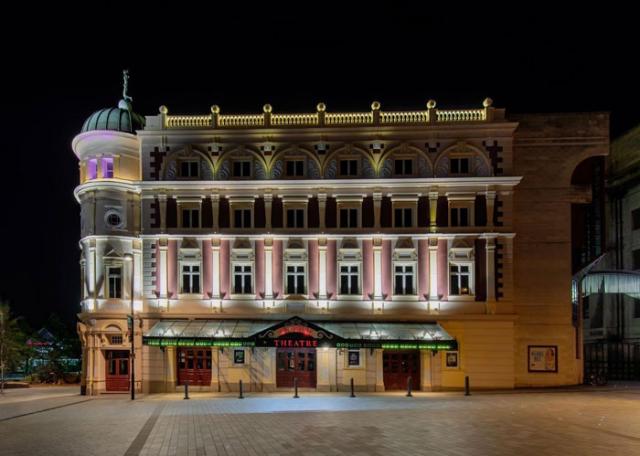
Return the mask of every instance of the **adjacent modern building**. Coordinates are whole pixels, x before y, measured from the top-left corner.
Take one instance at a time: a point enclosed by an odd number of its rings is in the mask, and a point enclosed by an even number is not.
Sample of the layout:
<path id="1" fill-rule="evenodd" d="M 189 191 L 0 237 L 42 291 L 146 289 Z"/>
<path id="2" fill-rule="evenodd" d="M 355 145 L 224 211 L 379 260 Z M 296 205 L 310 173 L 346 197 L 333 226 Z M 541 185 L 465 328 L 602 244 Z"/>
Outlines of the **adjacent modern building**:
<path id="1" fill-rule="evenodd" d="M 162 105 L 157 115 L 142 117 L 134 112 L 126 89 L 118 106 L 97 111 L 88 118 L 72 145 L 79 160 L 80 182 L 74 193 L 81 207 L 80 269 L 82 286 L 78 330 L 83 346 L 83 384 L 88 394 L 130 389 L 131 361 L 135 363 L 135 389 L 145 393 L 174 391 L 185 383 L 204 391 L 234 391 L 242 379 L 246 391 L 272 391 L 297 385 L 319 391 L 345 391 L 352 378 L 358 390 L 383 391 L 407 388 L 433 390 L 462 388 L 467 375 L 475 389 L 577 384 L 582 380 L 581 320 L 572 307 L 572 206 L 590 200 L 590 187 L 572 183 L 574 172 L 583 161 L 609 153 L 608 114 L 598 113 L 510 115 L 487 99 L 479 109 L 440 109 L 432 99 L 421 111 L 384 111 L 377 101 L 365 112 L 332 112 L 321 102 L 311 114 L 280 114 L 266 104 L 260 114 L 225 114 L 216 105 L 205 115 L 173 115 Z"/>

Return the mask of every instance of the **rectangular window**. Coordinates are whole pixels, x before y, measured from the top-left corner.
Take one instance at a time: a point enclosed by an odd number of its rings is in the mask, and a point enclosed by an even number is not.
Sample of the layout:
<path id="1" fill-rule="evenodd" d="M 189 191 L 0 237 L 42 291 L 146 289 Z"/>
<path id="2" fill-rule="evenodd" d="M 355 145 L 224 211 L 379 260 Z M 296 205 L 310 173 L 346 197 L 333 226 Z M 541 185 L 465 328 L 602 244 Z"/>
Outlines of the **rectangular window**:
<path id="1" fill-rule="evenodd" d="M 414 295 L 414 267 L 411 265 L 396 265 L 394 277 L 395 281 L 395 295 Z"/>
<path id="2" fill-rule="evenodd" d="M 633 298 L 633 304 L 634 308 L 633 312 L 634 318 L 640 318 L 640 299 L 636 298 Z"/>
<path id="3" fill-rule="evenodd" d="M 102 158 L 102 177 L 105 178 L 113 178 L 114 176 L 114 159 L 111 157 L 104 157 L 106 158 Z"/>
<path id="4" fill-rule="evenodd" d="M 123 339 L 122 335 L 114 335 L 110 336 L 111 345 L 119 345 L 123 343 Z"/>
<path id="5" fill-rule="evenodd" d="M 358 228 L 358 208 L 341 208 L 339 212 L 339 224 L 340 228 Z"/>
<path id="6" fill-rule="evenodd" d="M 412 214 L 412 208 L 396 208 L 394 211 L 394 222 L 395 226 L 400 228 L 405 227 L 412 227 L 412 223 L 413 219 Z"/>
<path id="7" fill-rule="evenodd" d="M 632 251 L 632 264 L 633 270 L 637 270 L 640 269 L 640 249 L 636 249 Z"/>
<path id="8" fill-rule="evenodd" d="M 304 160 L 287 160 L 285 165 L 286 171 L 286 177 L 304 177 Z"/>
<path id="9" fill-rule="evenodd" d="M 193 208 L 183 208 L 182 211 L 182 228 L 199 228 L 200 224 L 199 209 Z"/>
<path id="10" fill-rule="evenodd" d="M 250 265 L 234 265 L 233 271 L 233 278 L 234 294 L 252 294 L 252 269 Z"/>
<path id="11" fill-rule="evenodd" d="M 450 226 L 454 227 L 457 226 L 469 226 L 469 208 L 451 208 L 451 215 Z"/>
<path id="12" fill-rule="evenodd" d="M 200 293 L 200 265 L 182 265 L 182 293 Z"/>
<path id="13" fill-rule="evenodd" d="M 304 266 L 298 265 L 288 265 L 286 269 L 286 290 L 287 294 L 305 294 L 305 271 Z"/>
<path id="14" fill-rule="evenodd" d="M 585 320 L 590 318 L 590 312 L 589 301 L 589 297 L 585 297 L 583 300 L 583 319 L 585 319 Z"/>
<path id="15" fill-rule="evenodd" d="M 122 298 L 122 267 L 109 267 L 107 271 L 108 289 L 108 298 L 118 299 Z"/>
<path id="16" fill-rule="evenodd" d="M 469 158 L 452 158 L 450 161 L 450 174 L 469 174 Z"/>
<path id="17" fill-rule="evenodd" d="M 197 178 L 199 175 L 199 162 L 196 160 L 185 160 L 180 162 L 180 178 Z"/>
<path id="18" fill-rule="evenodd" d="M 94 159 L 89 159 L 87 162 L 87 179 L 93 179 L 97 178 L 97 159 L 93 158 Z"/>
<path id="19" fill-rule="evenodd" d="M 287 209 L 286 214 L 286 228 L 304 228 L 304 209 Z"/>
<path id="20" fill-rule="evenodd" d="M 394 169 L 395 175 L 400 176 L 408 176 L 413 175 L 413 159 L 395 159 L 394 162 Z"/>
<path id="21" fill-rule="evenodd" d="M 470 295 L 470 265 L 452 264 L 450 266 L 450 295 Z"/>
<path id="22" fill-rule="evenodd" d="M 640 208 L 639 208 L 632 210 L 632 230 L 635 230 L 640 229 Z"/>
<path id="23" fill-rule="evenodd" d="M 358 176 L 358 159 L 344 159 L 340 160 L 339 164 L 340 176 Z"/>
<path id="24" fill-rule="evenodd" d="M 340 265 L 340 294 L 345 295 L 359 295 L 359 267 L 356 265 Z"/>
<path id="25" fill-rule="evenodd" d="M 251 209 L 234 209 L 234 228 L 252 228 L 252 218 Z"/>
<path id="26" fill-rule="evenodd" d="M 247 178 L 251 177 L 251 161 L 233 161 L 233 177 L 240 177 Z"/>

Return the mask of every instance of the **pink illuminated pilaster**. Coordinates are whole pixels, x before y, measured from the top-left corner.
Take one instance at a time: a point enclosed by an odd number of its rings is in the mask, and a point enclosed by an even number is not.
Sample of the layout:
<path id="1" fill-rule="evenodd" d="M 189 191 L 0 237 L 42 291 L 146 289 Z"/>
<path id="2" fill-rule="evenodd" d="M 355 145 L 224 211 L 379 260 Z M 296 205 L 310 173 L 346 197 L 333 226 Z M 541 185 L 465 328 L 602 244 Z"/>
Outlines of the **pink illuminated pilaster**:
<path id="1" fill-rule="evenodd" d="M 374 295 L 374 260 L 372 240 L 363 240 L 362 245 L 362 258 L 363 262 L 362 279 L 362 295 L 364 300 L 370 300 L 370 296 Z"/>
<path id="2" fill-rule="evenodd" d="M 177 298 L 178 293 L 179 291 L 177 285 L 177 240 L 169 240 L 167 250 L 167 298 Z"/>
<path id="3" fill-rule="evenodd" d="M 437 251 L 438 273 L 438 294 L 442 296 L 442 300 L 448 300 L 448 241 L 445 239 L 438 240 Z"/>
<path id="4" fill-rule="evenodd" d="M 319 275 L 318 240 L 308 240 L 308 256 L 309 272 L 308 276 L 309 284 L 309 296 L 313 297 L 319 294 Z"/>
<path id="5" fill-rule="evenodd" d="M 281 299 L 283 294 L 283 247 L 283 241 L 279 240 L 273 240 L 272 259 L 272 276 L 273 278 L 272 283 L 273 295 Z"/>
<path id="6" fill-rule="evenodd" d="M 230 242 L 227 240 L 222 240 L 220 244 L 220 292 L 222 296 L 223 294 L 225 299 L 229 299 L 230 293 L 230 270 L 229 272 L 230 264 Z"/>
<path id="7" fill-rule="evenodd" d="M 206 299 L 207 298 L 212 296 L 212 254 L 210 246 L 211 245 L 210 240 L 201 240 L 202 256 L 202 262 L 203 266 L 202 270 L 203 278 L 203 293 Z"/>
<path id="8" fill-rule="evenodd" d="M 265 293 L 265 273 L 264 269 L 265 265 L 264 244 L 264 240 L 256 240 L 255 243 L 255 289 L 256 299 L 260 299 Z"/>
<path id="9" fill-rule="evenodd" d="M 429 285 L 429 250 L 428 239 L 422 239 L 418 241 L 418 296 L 420 300 L 428 298 L 430 294 Z"/>
<path id="10" fill-rule="evenodd" d="M 327 243 L 327 294 L 330 295 L 334 300 L 337 295 L 337 288 L 336 284 L 337 280 L 336 271 L 337 266 L 336 247 L 336 240 L 328 240 Z"/>
<path id="11" fill-rule="evenodd" d="M 393 293 L 392 286 L 392 240 L 383 240 L 382 243 L 382 293 L 387 299 L 391 299 Z"/>

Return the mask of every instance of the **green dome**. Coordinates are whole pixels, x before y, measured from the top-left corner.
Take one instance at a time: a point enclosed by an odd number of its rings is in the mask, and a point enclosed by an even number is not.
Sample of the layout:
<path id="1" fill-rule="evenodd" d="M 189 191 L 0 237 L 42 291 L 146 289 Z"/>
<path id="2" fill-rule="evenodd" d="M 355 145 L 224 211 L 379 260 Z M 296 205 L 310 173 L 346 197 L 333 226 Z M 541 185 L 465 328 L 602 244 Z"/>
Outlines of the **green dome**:
<path id="1" fill-rule="evenodd" d="M 90 115 L 84 123 L 81 131 L 82 133 L 90 131 L 103 130 L 108 130 L 117 131 L 135 134 L 135 130 L 144 129 L 145 121 L 144 117 L 132 111 L 129 101 L 121 100 L 117 108 L 107 108 L 99 110 Z"/>

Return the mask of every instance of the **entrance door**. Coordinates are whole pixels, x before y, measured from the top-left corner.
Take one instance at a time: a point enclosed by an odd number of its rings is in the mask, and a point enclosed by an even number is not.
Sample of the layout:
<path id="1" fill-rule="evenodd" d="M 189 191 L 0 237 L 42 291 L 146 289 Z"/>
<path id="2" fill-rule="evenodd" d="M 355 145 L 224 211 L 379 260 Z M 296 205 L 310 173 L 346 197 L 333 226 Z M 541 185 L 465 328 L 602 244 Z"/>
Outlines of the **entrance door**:
<path id="1" fill-rule="evenodd" d="M 411 376 L 412 390 L 419 390 L 420 386 L 420 353 L 418 350 L 396 351 L 389 351 L 385 350 L 383 353 L 383 375 L 385 390 L 406 390 L 408 379 Z"/>
<path id="2" fill-rule="evenodd" d="M 298 378 L 298 386 L 303 387 L 316 388 L 316 348 L 277 348 L 277 387 L 294 387 L 294 378 Z"/>
<path id="3" fill-rule="evenodd" d="M 117 350 L 108 350 L 105 352 L 106 364 L 106 391 L 129 391 L 130 384 L 129 371 L 129 361 L 130 355 L 129 351 Z"/>
<path id="4" fill-rule="evenodd" d="M 211 359 L 211 349 L 185 348 L 180 348 L 177 353 L 178 359 L 178 384 L 183 385 L 188 381 L 189 385 L 210 386 L 211 382 L 211 370 L 212 366 Z"/>

